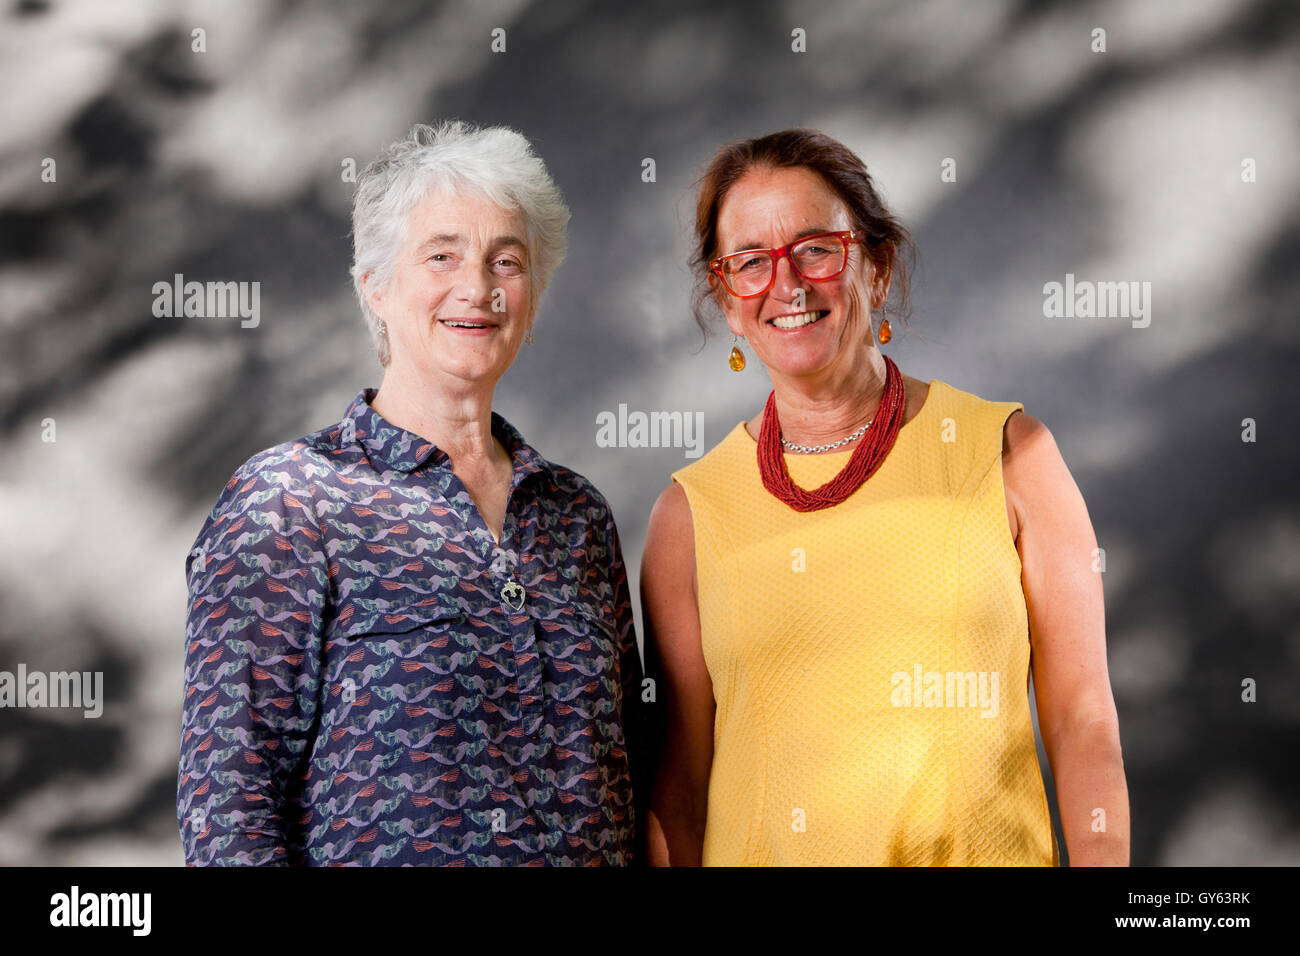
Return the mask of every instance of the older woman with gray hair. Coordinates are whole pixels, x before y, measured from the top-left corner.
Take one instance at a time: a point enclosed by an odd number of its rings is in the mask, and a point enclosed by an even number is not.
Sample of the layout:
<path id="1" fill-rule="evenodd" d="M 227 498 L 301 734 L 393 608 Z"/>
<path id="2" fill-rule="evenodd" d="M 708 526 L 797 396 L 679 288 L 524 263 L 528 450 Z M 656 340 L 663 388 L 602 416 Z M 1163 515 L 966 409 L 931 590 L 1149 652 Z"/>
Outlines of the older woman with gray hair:
<path id="1" fill-rule="evenodd" d="M 190 865 L 623 865 L 634 857 L 635 820 L 629 750 L 642 679 L 625 570 L 611 509 L 583 476 L 545 459 L 492 407 L 494 390 L 531 334 L 540 298 L 565 255 L 568 209 L 541 160 L 516 131 L 451 123 L 417 127 L 362 172 L 354 199 L 354 284 L 385 371 L 380 389 L 363 388 L 338 424 L 255 454 L 227 482 L 188 559 L 189 603 L 178 808 L 185 858 Z"/>

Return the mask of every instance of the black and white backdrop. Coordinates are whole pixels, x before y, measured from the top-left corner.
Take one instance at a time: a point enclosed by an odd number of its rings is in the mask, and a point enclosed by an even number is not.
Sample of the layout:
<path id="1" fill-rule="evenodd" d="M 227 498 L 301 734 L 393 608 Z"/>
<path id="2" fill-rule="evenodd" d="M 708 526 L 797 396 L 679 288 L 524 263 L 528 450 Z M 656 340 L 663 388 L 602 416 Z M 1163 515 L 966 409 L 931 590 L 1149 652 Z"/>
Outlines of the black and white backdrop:
<path id="1" fill-rule="evenodd" d="M 1132 862 L 1144 865 L 1300 863 L 1296 749 L 1300 712 L 1300 503 L 1296 498 L 1300 273 L 1300 15 L 1289 0 L 688 3 L 221 0 L 4 0 L 0 20 L 0 668 L 102 673 L 102 711 L 0 708 L 0 864 L 180 864 L 175 804 L 188 548 L 225 480 L 252 453 L 337 421 L 358 389 L 381 379 L 348 279 L 350 163 L 360 167 L 415 123 L 452 117 L 519 128 L 547 162 L 573 210 L 569 256 L 542 302 L 535 336 L 497 390 L 497 407 L 543 454 L 584 474 L 612 501 L 634 584 L 650 506 L 689 449 L 600 447 L 596 416 L 619 409 L 703 413 L 705 449 L 759 409 L 770 387 L 757 361 L 740 376 L 727 369 L 728 335 L 702 341 L 689 313 L 692 186 L 715 149 L 726 142 L 796 125 L 818 127 L 857 150 L 920 245 L 911 322 L 885 348 L 906 372 L 998 400 L 1016 400 L 1051 429 L 1083 494 L 1103 549 L 1109 654 L 1132 807 Z M 175 277 L 259 284 L 259 320 L 155 316 L 153 286 Z M 1045 286 L 1068 278 L 1148 288 L 1143 317 L 1047 316 Z"/>

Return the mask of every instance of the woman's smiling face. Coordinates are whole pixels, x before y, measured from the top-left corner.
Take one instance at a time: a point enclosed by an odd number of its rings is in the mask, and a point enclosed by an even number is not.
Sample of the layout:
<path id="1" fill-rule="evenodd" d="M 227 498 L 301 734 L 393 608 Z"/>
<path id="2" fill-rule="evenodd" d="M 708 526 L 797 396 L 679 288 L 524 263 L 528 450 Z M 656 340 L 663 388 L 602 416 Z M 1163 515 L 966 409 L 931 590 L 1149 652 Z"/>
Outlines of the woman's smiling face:
<path id="1" fill-rule="evenodd" d="M 463 381 L 495 383 L 512 363 L 531 324 L 534 309 L 524 216 L 478 196 L 432 191 L 413 208 L 408 219 L 407 236 L 386 287 L 371 291 L 372 309 L 386 321 L 393 362 L 413 366 L 421 379 L 449 376 Z"/>
<path id="2" fill-rule="evenodd" d="M 859 243 L 849 243 L 847 268 L 838 276 L 822 281 L 808 281 L 794 272 L 787 256 L 777 262 L 774 282 L 765 294 L 740 299 L 718 286 L 715 291 L 732 333 L 745 338 L 770 371 L 794 377 L 814 376 L 863 363 L 876 342 L 870 333 L 869 282 L 874 272 Z M 718 216 L 718 256 L 755 248 L 779 248 L 807 234 L 853 229 L 847 206 L 818 174 L 805 167 L 779 168 L 758 167 L 748 171 L 728 190 Z M 794 328 L 780 328 L 772 320 L 787 316 L 782 324 L 795 324 L 789 317 L 809 313 L 817 320 Z"/>

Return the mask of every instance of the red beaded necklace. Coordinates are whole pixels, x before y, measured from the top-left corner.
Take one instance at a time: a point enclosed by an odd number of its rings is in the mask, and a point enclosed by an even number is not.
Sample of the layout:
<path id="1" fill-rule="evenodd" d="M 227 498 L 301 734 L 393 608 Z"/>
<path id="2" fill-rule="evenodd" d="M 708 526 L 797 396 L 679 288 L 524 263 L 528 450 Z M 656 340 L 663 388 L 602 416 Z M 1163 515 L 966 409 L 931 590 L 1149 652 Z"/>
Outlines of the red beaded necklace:
<path id="1" fill-rule="evenodd" d="M 784 462 L 774 389 L 766 404 L 757 447 L 758 464 L 764 487 L 772 494 L 796 511 L 805 512 L 819 510 L 841 503 L 857 490 L 880 466 L 893 446 L 902 424 L 905 396 L 902 375 L 890 356 L 883 356 L 886 366 L 886 379 L 882 398 L 870 424 L 844 468 L 832 480 L 811 492 L 795 485 Z"/>

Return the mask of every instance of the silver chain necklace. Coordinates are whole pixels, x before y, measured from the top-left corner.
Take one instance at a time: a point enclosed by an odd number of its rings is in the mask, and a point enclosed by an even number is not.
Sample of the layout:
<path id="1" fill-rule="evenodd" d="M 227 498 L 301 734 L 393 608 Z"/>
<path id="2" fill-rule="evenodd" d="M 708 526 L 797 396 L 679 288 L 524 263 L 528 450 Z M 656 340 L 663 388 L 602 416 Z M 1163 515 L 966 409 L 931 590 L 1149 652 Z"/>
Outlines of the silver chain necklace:
<path id="1" fill-rule="evenodd" d="M 781 442 L 784 449 L 801 454 L 814 454 L 829 451 L 849 443 L 861 437 L 870 425 L 873 419 L 871 419 L 852 435 L 829 444 L 814 446 L 805 446 L 789 442 L 782 437 Z"/>

